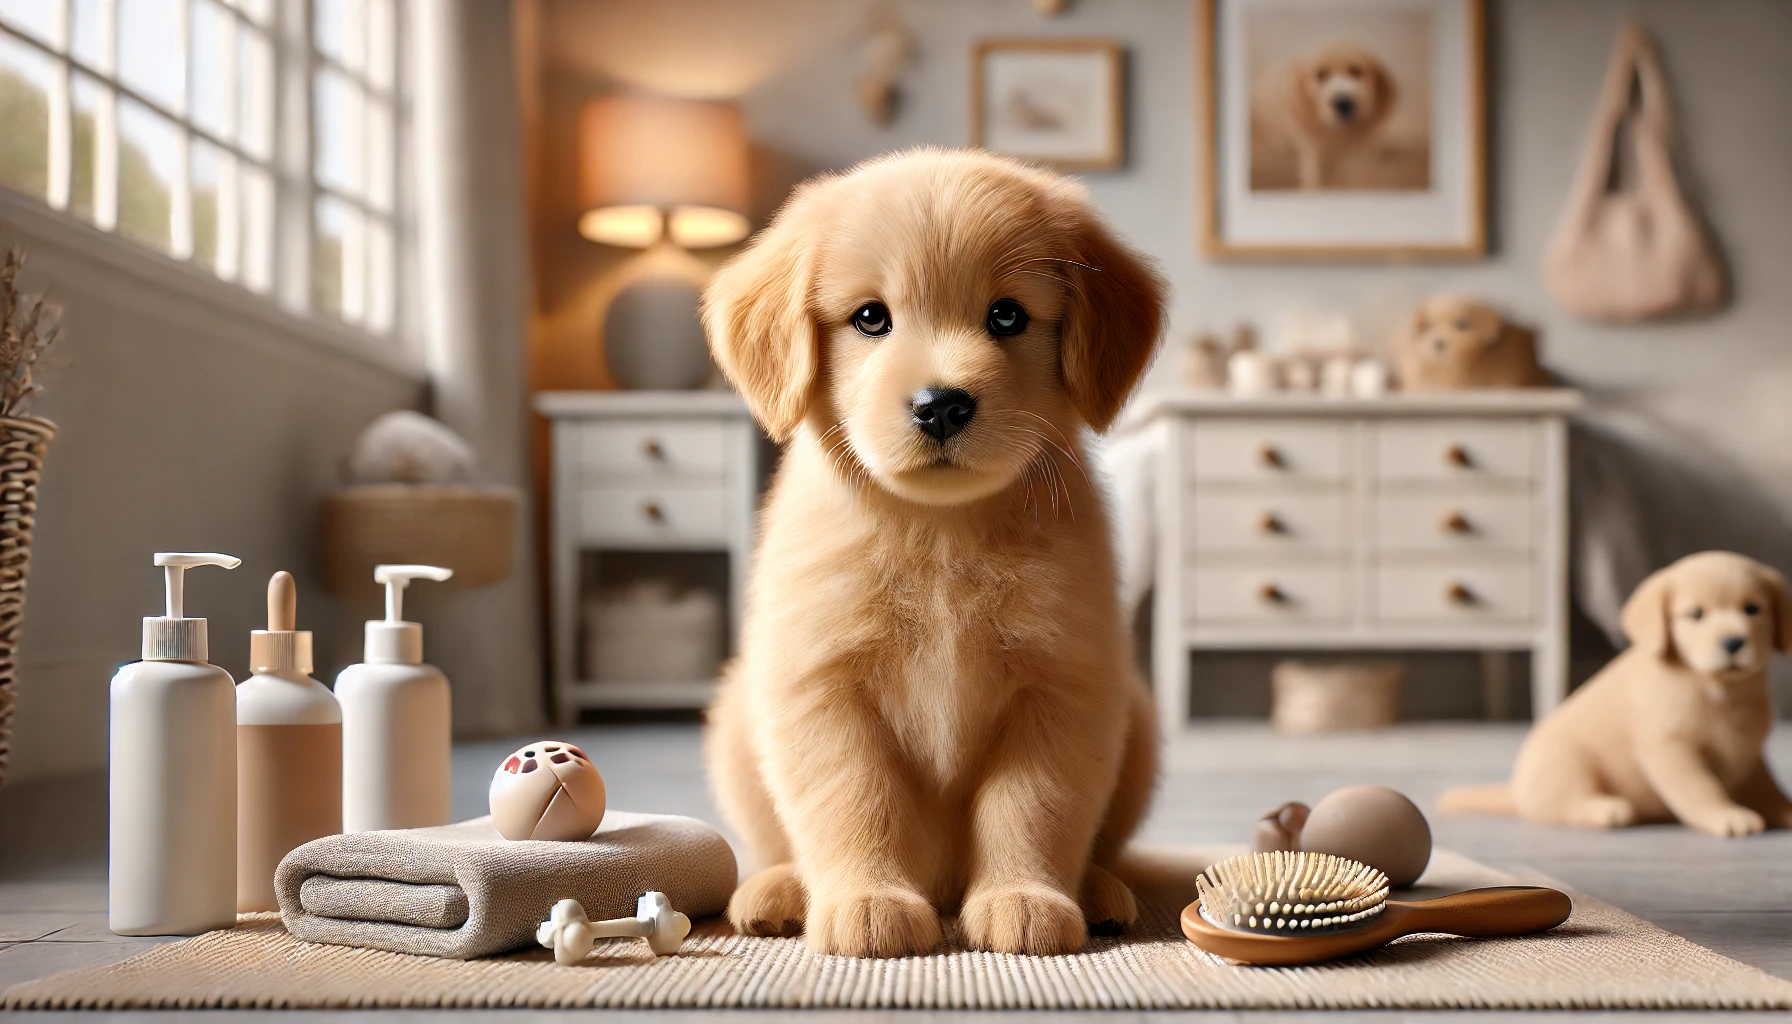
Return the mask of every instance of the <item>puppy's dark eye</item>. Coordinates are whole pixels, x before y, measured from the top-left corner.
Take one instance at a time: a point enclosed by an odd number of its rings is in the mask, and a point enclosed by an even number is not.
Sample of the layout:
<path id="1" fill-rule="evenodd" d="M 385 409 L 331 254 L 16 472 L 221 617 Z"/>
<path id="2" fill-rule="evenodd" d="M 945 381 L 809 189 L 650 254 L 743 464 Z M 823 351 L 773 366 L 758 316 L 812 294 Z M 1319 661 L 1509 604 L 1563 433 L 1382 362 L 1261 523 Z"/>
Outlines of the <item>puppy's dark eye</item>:
<path id="1" fill-rule="evenodd" d="M 1687 618 L 1695 622 L 1701 620 L 1704 614 L 1703 609 L 1695 606 L 1689 609 L 1686 613 Z"/>
<path id="2" fill-rule="evenodd" d="M 1760 605 L 1754 602 L 1748 602 L 1743 606 L 1743 610 L 1746 615 L 1752 617 L 1758 615 L 1761 610 Z"/>
<path id="3" fill-rule="evenodd" d="M 1015 335 L 1025 330 L 1029 321 L 1028 314 L 1018 302 L 1010 298 L 1001 298 L 992 303 L 987 313 L 986 326 L 991 334 L 998 337 L 1005 337 Z"/>
<path id="4" fill-rule="evenodd" d="M 1464 319 L 1460 319 L 1455 322 L 1454 326 L 1457 331 L 1465 333 L 1469 331 L 1470 325 L 1468 321 Z"/>
<path id="5" fill-rule="evenodd" d="M 1360 78 L 1363 73 L 1362 67 L 1358 65 L 1353 64 L 1346 67 L 1346 74 L 1352 78 Z"/>
<path id="6" fill-rule="evenodd" d="M 868 302 L 859 308 L 852 317 L 853 326 L 863 336 L 875 338 L 889 334 L 893 326 L 888 308 L 882 302 Z"/>

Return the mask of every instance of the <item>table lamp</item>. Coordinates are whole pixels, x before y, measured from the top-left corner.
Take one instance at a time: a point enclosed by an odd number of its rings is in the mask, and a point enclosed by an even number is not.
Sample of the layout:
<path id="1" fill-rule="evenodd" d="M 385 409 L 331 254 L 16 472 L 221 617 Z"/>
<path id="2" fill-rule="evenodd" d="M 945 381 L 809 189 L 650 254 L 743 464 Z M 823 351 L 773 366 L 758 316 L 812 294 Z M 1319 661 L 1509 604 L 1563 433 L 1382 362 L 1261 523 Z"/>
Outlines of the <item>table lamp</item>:
<path id="1" fill-rule="evenodd" d="M 581 111 L 579 142 L 580 235 L 597 243 L 643 249 L 667 244 L 685 250 L 730 245 L 747 237 L 748 147 L 739 108 L 724 102 L 630 95 L 590 100 Z M 624 387 L 682 389 L 701 386 L 711 373 L 708 352 L 697 313 L 700 285 L 688 275 L 647 269 L 614 296 L 604 318 L 604 343 L 610 371 Z"/>

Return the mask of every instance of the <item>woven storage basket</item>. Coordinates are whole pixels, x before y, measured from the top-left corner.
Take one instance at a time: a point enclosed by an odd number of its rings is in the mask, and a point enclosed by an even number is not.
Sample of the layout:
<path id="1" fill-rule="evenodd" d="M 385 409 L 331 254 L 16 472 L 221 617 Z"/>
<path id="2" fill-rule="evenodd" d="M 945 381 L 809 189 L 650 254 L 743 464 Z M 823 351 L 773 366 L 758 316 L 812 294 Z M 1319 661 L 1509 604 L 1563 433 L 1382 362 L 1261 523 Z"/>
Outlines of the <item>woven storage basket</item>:
<path id="1" fill-rule="evenodd" d="M 452 584 L 471 588 L 503 581 L 512 570 L 520 497 L 513 488 L 492 486 L 383 483 L 351 486 L 328 497 L 322 505 L 321 526 L 326 585 L 341 596 L 373 594 L 372 568 L 381 563 L 413 563 L 443 566 L 454 570 Z"/>
<path id="2" fill-rule="evenodd" d="M 1405 666 L 1397 662 L 1359 663 L 1317 663 L 1283 660 L 1272 669 L 1273 697 L 1272 723 L 1279 732 L 1301 734 L 1381 728 L 1394 723 Z"/>
<path id="3" fill-rule="evenodd" d="M 0 786 L 5 782 L 9 759 L 12 722 L 16 693 L 17 659 L 36 511 L 38 486 L 45 449 L 57 429 L 51 422 L 37 417 L 0 418 Z"/>

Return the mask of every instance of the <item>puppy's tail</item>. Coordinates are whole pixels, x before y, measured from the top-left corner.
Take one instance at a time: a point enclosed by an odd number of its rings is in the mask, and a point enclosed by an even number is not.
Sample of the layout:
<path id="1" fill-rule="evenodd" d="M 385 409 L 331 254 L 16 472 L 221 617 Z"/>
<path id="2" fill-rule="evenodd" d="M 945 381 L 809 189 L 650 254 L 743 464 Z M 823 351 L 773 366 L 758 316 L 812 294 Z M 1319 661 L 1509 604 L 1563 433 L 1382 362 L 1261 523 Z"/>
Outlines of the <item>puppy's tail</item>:
<path id="1" fill-rule="evenodd" d="M 1512 816 L 1518 813 L 1510 782 L 1494 785 L 1450 789 L 1439 797 L 1437 804 L 1439 810 L 1448 813 L 1471 813 Z"/>

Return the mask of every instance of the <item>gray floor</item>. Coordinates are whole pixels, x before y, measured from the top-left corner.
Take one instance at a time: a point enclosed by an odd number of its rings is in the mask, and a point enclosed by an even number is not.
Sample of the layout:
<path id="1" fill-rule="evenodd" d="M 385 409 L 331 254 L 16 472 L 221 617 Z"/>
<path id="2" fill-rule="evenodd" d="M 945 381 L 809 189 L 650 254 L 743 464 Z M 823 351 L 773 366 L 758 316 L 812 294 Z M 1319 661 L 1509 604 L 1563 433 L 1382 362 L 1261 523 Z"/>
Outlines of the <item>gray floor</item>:
<path id="1" fill-rule="evenodd" d="M 1792 831 L 1730 841 L 1706 838 L 1675 827 L 1652 827 L 1605 834 L 1543 828 L 1502 820 L 1439 817 L 1432 820 L 1437 841 L 1495 866 L 1532 866 L 1717 951 L 1792 980 Z M 1280 737 L 1257 725 L 1204 726 L 1169 748 L 1157 802 L 1143 838 L 1156 843 L 1244 841 L 1258 812 L 1289 799 L 1315 800 L 1339 785 L 1374 781 L 1402 789 L 1425 806 L 1446 786 L 1502 776 L 1523 733 L 1520 726 L 1461 725 L 1404 727 L 1378 734 L 1297 739 Z M 104 780 L 88 778 L 0 789 L 0 987 L 56 971 L 117 960 L 157 940 L 113 937 L 104 925 Z M 695 724 L 594 727 L 571 735 L 592 755 L 606 778 L 611 806 L 716 818 L 702 778 Z M 455 753 L 455 806 L 458 816 L 483 813 L 488 775 L 514 742 L 462 744 Z M 459 1011 L 455 1019 L 590 1019 L 588 1013 Z M 943 1014 L 813 1012 L 804 1020 L 950 1016 Z M 1770 750 L 1776 764 L 1792 766 L 1792 729 L 1780 729 Z M 713 1017 L 717 1012 L 640 1014 L 658 1020 Z M 1326 1014 L 1369 1017 L 1382 1021 L 1447 1014 Z M 1086 1014 L 1133 1021 L 1171 1014 Z M 735 1016 L 777 1019 L 790 1015 L 736 1012 Z M 417 1013 L 385 1012 L 385 1019 L 420 1017 Z M 632 1019 L 636 1014 L 605 1012 L 605 1019 Z M 216 1013 L 207 1020 L 254 1014 Z"/>

